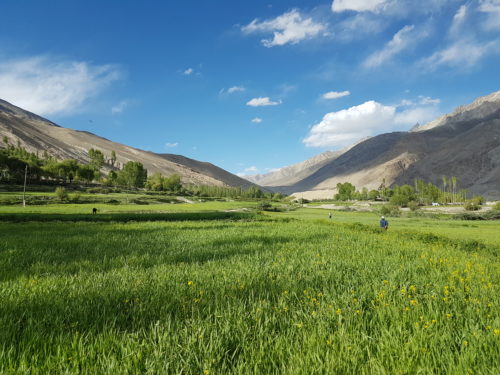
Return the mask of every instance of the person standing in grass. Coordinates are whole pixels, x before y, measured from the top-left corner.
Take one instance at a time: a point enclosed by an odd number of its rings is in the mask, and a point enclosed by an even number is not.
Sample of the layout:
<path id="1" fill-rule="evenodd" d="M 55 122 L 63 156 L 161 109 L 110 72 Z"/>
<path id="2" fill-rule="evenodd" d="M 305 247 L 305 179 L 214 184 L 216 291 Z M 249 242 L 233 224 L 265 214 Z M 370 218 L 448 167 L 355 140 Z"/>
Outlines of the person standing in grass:
<path id="1" fill-rule="evenodd" d="M 381 216 L 380 223 L 380 227 L 385 229 L 386 231 L 388 228 L 389 224 L 387 220 L 386 220 L 384 216 Z"/>

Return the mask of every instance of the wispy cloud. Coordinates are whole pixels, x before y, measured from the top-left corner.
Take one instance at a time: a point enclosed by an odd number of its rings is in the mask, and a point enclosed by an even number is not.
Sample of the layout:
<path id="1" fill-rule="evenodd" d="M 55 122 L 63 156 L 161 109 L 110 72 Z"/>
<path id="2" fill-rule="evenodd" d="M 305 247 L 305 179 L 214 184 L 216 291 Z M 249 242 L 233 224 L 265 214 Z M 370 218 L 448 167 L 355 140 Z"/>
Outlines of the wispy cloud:
<path id="1" fill-rule="evenodd" d="M 232 87 L 231 87 L 226 91 L 230 94 L 238 92 L 244 92 L 246 89 L 244 87 L 240 86 L 234 86 Z"/>
<path id="2" fill-rule="evenodd" d="M 111 113 L 114 114 L 118 114 L 122 113 L 128 106 L 129 104 L 130 103 L 126 100 L 120 102 L 111 108 Z"/>
<path id="3" fill-rule="evenodd" d="M 165 148 L 174 148 L 178 146 L 178 142 L 175 142 L 171 143 L 165 143 Z"/>
<path id="4" fill-rule="evenodd" d="M 322 96 L 323 99 L 332 100 L 330 99 L 335 99 L 343 97 L 350 95 L 350 91 L 341 91 L 343 92 L 329 91 L 331 92 L 324 93 Z"/>
<path id="5" fill-rule="evenodd" d="M 245 104 L 248 106 L 258 107 L 263 106 L 275 106 L 281 104 L 281 101 L 273 101 L 268 97 L 261 97 L 257 98 L 253 98 Z"/>
<path id="6" fill-rule="evenodd" d="M 251 23 L 241 28 L 242 31 L 247 34 L 254 33 L 272 33 L 273 37 L 269 39 L 264 39 L 261 41 L 264 46 L 269 48 L 276 46 L 280 46 L 288 44 L 296 44 L 304 40 L 311 39 L 325 33 L 327 29 L 327 25 L 314 21 L 311 17 L 307 18 L 302 15 L 298 10 L 294 9 L 276 18 L 260 22 L 255 18 Z"/>
<path id="7" fill-rule="evenodd" d="M 332 5 L 332 11 L 335 12 L 353 11 L 362 12 L 369 11 L 373 12 L 378 11 L 383 4 L 386 3 L 386 0 L 333 0 Z"/>
<path id="8" fill-rule="evenodd" d="M 192 68 L 188 68 L 183 71 L 183 75 L 192 75 L 194 73 L 194 69 Z"/>
<path id="9" fill-rule="evenodd" d="M 443 49 L 437 51 L 430 56 L 421 60 L 418 64 L 425 70 L 433 71 L 442 66 L 446 66 L 462 68 L 469 68 L 475 65 L 484 57 L 490 53 L 498 52 L 499 48 L 499 42 L 494 40 L 486 42 L 479 42 L 472 38 L 457 41 Z"/>
<path id="10" fill-rule="evenodd" d="M 493 31 L 496 30 L 500 30 L 500 0 L 481 0 L 478 10 L 483 13 L 487 16 L 486 20 L 483 24 L 483 27 L 487 30 Z"/>
<path id="11" fill-rule="evenodd" d="M 468 6 L 464 4 L 464 5 L 461 6 L 455 14 L 453 18 L 452 24 L 450 28 L 450 32 L 453 36 L 459 33 L 462 26 L 467 16 L 468 10 Z"/>
<path id="12" fill-rule="evenodd" d="M 253 123 L 262 123 L 263 121 L 263 119 L 258 117 L 254 118 L 250 121 Z"/>
<path id="13" fill-rule="evenodd" d="M 256 174 L 260 173 L 259 169 L 255 166 L 252 166 L 245 168 L 243 172 L 241 172 L 237 173 L 237 176 L 242 177 L 248 176 L 248 175 L 252 174 Z"/>
<path id="14" fill-rule="evenodd" d="M 233 86 L 227 89 L 223 88 L 219 91 L 219 95 L 232 94 L 246 91 L 246 88 L 242 86 Z"/>
<path id="15" fill-rule="evenodd" d="M 117 65 L 95 65 L 87 62 L 60 60 L 45 55 L 7 61 L 0 64 L 0 97 L 20 107 L 41 115 L 69 115 L 79 111 L 87 100 L 98 95 L 113 82 L 121 78 L 122 75 Z"/>
<path id="16" fill-rule="evenodd" d="M 425 34 L 414 32 L 415 26 L 413 25 L 408 25 L 400 29 L 386 45 L 380 50 L 374 53 L 367 58 L 363 64 L 365 67 L 372 68 L 380 66 L 402 51 L 408 48 Z"/>

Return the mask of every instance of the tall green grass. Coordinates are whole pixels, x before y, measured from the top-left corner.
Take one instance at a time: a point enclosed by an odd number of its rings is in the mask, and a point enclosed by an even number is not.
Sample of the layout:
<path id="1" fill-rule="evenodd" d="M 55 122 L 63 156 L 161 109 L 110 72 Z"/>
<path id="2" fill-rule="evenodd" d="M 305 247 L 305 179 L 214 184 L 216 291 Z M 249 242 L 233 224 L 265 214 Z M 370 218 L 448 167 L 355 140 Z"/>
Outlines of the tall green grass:
<path id="1" fill-rule="evenodd" d="M 292 220 L 285 221 L 224 221 L 113 223 L 4 223 L 0 227 L 0 373 L 17 374 L 387 374 L 447 373 L 452 374 L 498 374 L 500 328 L 498 287 L 500 263 L 490 247 L 462 250 L 452 243 L 371 230 L 361 226 L 336 225 L 331 223 Z"/>

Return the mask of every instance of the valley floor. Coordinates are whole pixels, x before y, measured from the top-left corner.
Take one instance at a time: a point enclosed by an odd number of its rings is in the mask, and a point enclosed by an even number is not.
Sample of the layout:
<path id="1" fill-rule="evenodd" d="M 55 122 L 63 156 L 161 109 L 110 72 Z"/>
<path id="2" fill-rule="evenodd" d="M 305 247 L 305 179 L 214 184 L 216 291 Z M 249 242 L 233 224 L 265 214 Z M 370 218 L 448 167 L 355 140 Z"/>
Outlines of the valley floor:
<path id="1" fill-rule="evenodd" d="M 93 204 L 26 207 L 0 206 L 0 373 L 13 374 L 325 374 L 401 374 L 405 373 L 496 374 L 500 368 L 499 261 L 499 222 L 472 222 L 418 218 L 389 218 L 390 230 L 380 231 L 376 213 L 334 212 L 331 220 L 324 209 L 303 208 L 296 211 L 259 214 L 241 211 L 224 217 L 216 212 L 255 207 L 256 202 L 205 202 L 193 204 L 133 205 L 97 205 L 101 221 L 88 221 Z"/>

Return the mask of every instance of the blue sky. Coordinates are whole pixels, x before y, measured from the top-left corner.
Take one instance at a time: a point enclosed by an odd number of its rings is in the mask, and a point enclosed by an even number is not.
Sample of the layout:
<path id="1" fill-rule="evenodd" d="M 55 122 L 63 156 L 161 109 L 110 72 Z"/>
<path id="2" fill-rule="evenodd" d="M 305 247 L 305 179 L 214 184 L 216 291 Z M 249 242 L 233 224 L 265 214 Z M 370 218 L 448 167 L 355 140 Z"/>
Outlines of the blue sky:
<path id="1" fill-rule="evenodd" d="M 422 124 L 478 97 L 500 89 L 500 0 L 337 0 L 239 1 L 231 0 L 135 1 L 1 0 L 0 47 L 0 98 L 44 116 L 65 127 L 90 131 L 117 142 L 160 153 L 175 153 L 213 163 L 234 173 L 261 173 L 301 161 L 323 151 L 342 148 L 364 137 L 391 131 L 406 130 L 418 122 Z"/>

